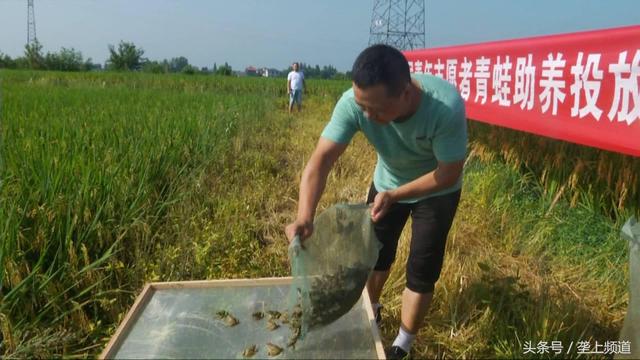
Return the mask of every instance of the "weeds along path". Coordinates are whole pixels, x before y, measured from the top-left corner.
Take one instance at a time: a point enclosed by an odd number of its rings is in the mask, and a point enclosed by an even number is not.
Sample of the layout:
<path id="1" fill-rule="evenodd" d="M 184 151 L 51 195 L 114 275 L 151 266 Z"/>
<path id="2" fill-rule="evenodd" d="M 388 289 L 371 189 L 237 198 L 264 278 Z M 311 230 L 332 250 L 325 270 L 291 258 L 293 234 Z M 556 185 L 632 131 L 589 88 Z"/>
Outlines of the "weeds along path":
<path id="1" fill-rule="evenodd" d="M 268 112 L 264 119 L 256 119 L 256 125 L 234 138 L 229 156 L 224 159 L 218 168 L 208 172 L 214 175 L 203 181 L 206 186 L 215 188 L 221 198 L 211 206 L 216 209 L 206 224 L 199 226 L 205 230 L 195 236 L 192 258 L 177 264 L 185 268 L 180 271 L 201 278 L 231 278 L 287 276 L 289 272 L 284 226 L 295 219 L 300 176 L 307 161 L 331 112 L 334 101 L 328 96 L 311 96 L 305 100 L 305 107 L 302 113 L 289 114 L 278 107 Z M 327 186 L 328 190 L 318 210 L 337 202 L 348 202 L 363 201 L 375 157 L 373 150 L 368 148 L 363 138 L 358 137 L 355 141 L 355 147 L 344 155 L 332 173 Z M 165 268 L 159 263 L 153 273 L 162 274 L 171 274 L 173 270 Z M 363 156 L 362 151 L 369 151 L 371 156 Z M 171 260 L 164 264 L 176 264 Z M 200 271 L 187 269 L 191 267 Z"/>

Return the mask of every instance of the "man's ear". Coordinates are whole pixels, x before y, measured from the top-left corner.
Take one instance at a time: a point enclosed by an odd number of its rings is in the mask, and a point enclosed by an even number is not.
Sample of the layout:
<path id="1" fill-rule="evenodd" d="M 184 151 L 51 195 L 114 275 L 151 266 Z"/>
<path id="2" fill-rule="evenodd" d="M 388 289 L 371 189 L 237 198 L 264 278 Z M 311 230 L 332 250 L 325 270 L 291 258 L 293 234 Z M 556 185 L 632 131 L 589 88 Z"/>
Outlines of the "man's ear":
<path id="1" fill-rule="evenodd" d="M 402 93 L 403 100 L 406 101 L 410 101 L 411 97 L 411 88 L 412 84 L 410 81 L 405 88 Z"/>

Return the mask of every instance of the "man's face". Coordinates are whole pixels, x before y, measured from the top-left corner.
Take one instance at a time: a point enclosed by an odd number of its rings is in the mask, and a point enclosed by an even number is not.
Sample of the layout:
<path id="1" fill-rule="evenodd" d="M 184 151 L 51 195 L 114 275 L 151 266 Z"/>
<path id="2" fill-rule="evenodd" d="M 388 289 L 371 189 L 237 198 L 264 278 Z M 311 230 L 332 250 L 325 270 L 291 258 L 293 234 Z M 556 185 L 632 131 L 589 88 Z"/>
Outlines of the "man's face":
<path id="1" fill-rule="evenodd" d="M 407 113 L 409 104 L 409 93 L 408 88 L 397 97 L 392 97 L 388 94 L 385 86 L 381 84 L 364 89 L 360 88 L 354 83 L 352 85 L 354 92 L 355 100 L 364 113 L 366 117 L 377 123 L 386 125 Z"/>
<path id="2" fill-rule="evenodd" d="M 294 71 L 298 71 L 298 65 L 297 63 L 293 63 L 292 66 L 292 67 Z"/>

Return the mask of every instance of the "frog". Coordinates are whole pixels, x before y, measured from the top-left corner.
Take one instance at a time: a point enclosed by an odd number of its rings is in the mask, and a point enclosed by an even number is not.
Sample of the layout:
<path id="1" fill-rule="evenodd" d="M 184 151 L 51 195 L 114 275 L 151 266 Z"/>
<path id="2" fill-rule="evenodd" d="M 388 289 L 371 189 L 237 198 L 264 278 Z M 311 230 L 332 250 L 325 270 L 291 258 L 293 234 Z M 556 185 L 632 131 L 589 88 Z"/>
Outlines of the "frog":
<path id="1" fill-rule="evenodd" d="M 254 344 L 249 346 L 242 352 L 243 357 L 247 358 L 252 357 L 257 353 L 257 346 Z"/>
<path id="2" fill-rule="evenodd" d="M 283 350 L 282 348 L 272 343 L 268 343 L 266 344 L 267 348 L 267 353 L 270 357 L 274 357 L 279 355 Z"/>

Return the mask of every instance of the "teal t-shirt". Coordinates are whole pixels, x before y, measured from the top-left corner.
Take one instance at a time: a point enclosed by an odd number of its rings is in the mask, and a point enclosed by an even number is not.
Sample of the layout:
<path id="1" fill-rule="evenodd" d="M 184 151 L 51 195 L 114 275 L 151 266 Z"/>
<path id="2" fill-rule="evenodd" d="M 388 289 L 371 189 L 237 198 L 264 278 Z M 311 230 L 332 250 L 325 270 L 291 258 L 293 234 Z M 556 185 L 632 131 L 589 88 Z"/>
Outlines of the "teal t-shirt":
<path id="1" fill-rule="evenodd" d="M 437 162 L 455 162 L 465 159 L 467 147 L 467 131 L 464 102 L 456 88 L 445 80 L 428 74 L 412 75 L 422 86 L 422 98 L 418 109 L 414 115 L 401 122 L 392 122 L 386 125 L 379 124 L 365 117 L 363 112 L 355 101 L 353 89 L 344 92 L 334 109 L 331 119 L 321 134 L 323 138 L 342 144 L 349 143 L 357 131 L 362 131 L 366 137 L 376 150 L 378 157 L 373 180 L 377 192 L 392 190 L 432 171 L 437 167 Z M 426 198 L 445 194 L 460 190 L 462 183 L 462 176 L 454 186 L 420 198 L 408 199 L 400 202 L 411 203 Z"/>

